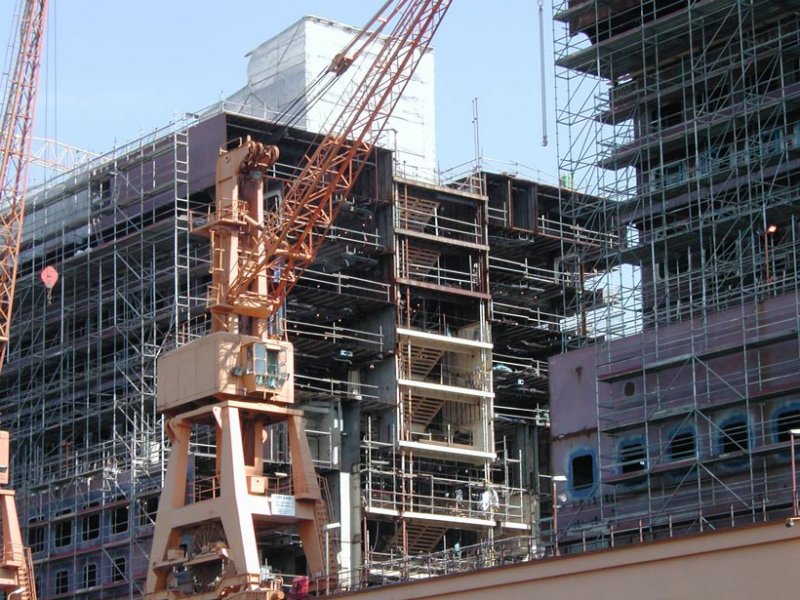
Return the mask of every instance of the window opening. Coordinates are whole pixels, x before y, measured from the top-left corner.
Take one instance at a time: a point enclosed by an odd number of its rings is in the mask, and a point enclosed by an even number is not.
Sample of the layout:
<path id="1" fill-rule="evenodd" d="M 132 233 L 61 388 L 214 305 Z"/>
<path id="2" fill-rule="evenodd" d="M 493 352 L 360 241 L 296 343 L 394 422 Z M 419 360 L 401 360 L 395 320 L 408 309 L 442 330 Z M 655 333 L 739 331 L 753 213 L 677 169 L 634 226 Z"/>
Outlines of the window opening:
<path id="1" fill-rule="evenodd" d="M 94 563 L 88 563 L 84 565 L 83 578 L 83 588 L 90 588 L 98 585 L 97 574 L 97 565 Z"/>
<path id="2" fill-rule="evenodd" d="M 112 577 L 112 581 L 116 582 L 120 581 L 124 581 L 126 579 L 127 565 L 125 557 L 117 557 L 113 559 Z"/>
<path id="3" fill-rule="evenodd" d="M 57 595 L 64 594 L 68 593 L 69 589 L 69 572 L 66 570 L 60 570 L 56 572 L 55 579 L 55 592 Z"/>
<path id="4" fill-rule="evenodd" d="M 590 488 L 594 485 L 594 463 L 592 455 L 588 454 L 573 457 L 572 462 L 572 486 L 574 490 L 578 490 Z"/>
<path id="5" fill-rule="evenodd" d="M 731 422 L 722 427 L 721 446 L 721 452 L 724 453 L 736 452 L 749 449 L 749 435 L 747 421 L 743 419 Z"/>
<path id="6" fill-rule="evenodd" d="M 622 473 L 628 473 L 640 471 L 646 468 L 646 454 L 644 446 L 642 442 L 630 442 L 622 445 L 620 448 L 621 469 Z"/>
<path id="7" fill-rule="evenodd" d="M 671 439 L 669 443 L 670 456 L 674 460 L 685 458 L 690 458 L 694 456 L 696 449 L 694 432 L 688 431 L 684 431 L 675 434 Z"/>
<path id="8" fill-rule="evenodd" d="M 777 440 L 779 442 L 786 442 L 790 441 L 790 430 L 800 428 L 800 410 L 796 409 L 792 409 L 781 413 L 777 418 L 776 428 Z"/>

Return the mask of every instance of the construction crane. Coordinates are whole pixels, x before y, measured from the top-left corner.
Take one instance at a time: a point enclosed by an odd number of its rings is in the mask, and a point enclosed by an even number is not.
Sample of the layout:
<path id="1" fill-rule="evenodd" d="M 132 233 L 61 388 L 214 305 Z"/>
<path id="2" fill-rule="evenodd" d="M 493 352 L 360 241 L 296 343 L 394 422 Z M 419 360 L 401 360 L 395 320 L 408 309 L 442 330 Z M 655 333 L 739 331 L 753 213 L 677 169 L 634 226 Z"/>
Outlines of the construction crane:
<path id="1" fill-rule="evenodd" d="M 159 360 L 158 410 L 166 416 L 171 452 L 156 519 L 146 589 L 148 600 L 184 597 L 281 599 L 282 581 L 268 576 L 259 559 L 257 540 L 267 530 L 293 523 L 299 533 L 313 585 L 319 592 L 335 578 L 335 562 L 323 532 L 328 518 L 304 429 L 302 411 L 293 407 L 293 349 L 280 325 L 280 311 L 291 289 L 314 259 L 328 231 L 368 159 L 377 140 L 451 4 L 451 0 L 389 0 L 331 63 L 326 78 L 338 78 L 366 53 L 374 52 L 357 86 L 329 131 L 310 152 L 299 175 L 286 185 L 281 199 L 274 206 L 264 207 L 264 179 L 281 154 L 279 148 L 247 139 L 221 153 L 217 161 L 215 211 L 201 231 L 211 237 L 212 281 L 210 292 L 212 333 L 169 352 Z M 292 460 L 291 477 L 269 477 L 263 472 L 263 447 L 269 424 L 286 422 Z M 190 446 L 207 435 L 216 443 L 214 467 L 205 474 L 191 468 Z"/>
<path id="2" fill-rule="evenodd" d="M 27 0 L 23 4 L 19 22 L 20 26 L 13 48 L 15 53 L 4 91 L 2 126 L 0 130 L 0 236 L 0 371 L 3 366 L 7 354 L 26 196 L 28 163 L 37 95 L 48 6 L 48 0 Z M 0 590 L 26 600 L 35 600 L 36 594 L 30 551 L 23 543 L 15 502 L 15 491 L 2 487 L 0 491 L 0 518 L 2 522 L 2 555 L 0 559 Z M 9 484 L 10 445 L 8 432 L 0 432 L 0 485 L 4 486 Z"/>

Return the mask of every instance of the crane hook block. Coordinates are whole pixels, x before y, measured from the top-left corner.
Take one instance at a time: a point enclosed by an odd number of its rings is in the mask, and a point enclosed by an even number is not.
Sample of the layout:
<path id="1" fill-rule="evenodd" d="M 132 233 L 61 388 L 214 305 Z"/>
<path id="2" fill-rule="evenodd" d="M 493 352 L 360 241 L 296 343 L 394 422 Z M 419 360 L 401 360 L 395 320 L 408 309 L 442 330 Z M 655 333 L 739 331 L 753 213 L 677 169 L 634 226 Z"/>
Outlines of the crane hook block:
<path id="1" fill-rule="evenodd" d="M 49 290 L 52 290 L 58 281 L 59 277 L 58 271 L 52 266 L 46 266 L 40 274 L 40 278 L 45 287 Z"/>
<path id="2" fill-rule="evenodd" d="M 354 61 L 353 57 L 347 55 L 339 52 L 333 59 L 327 71 L 334 73 L 338 76 L 343 74 L 352 64 Z"/>
<path id="3" fill-rule="evenodd" d="M 240 173 L 247 173 L 255 171 L 264 171 L 276 163 L 280 155 L 279 148 L 274 145 L 267 145 L 254 141 L 248 139 L 246 143 L 248 149 L 247 153 L 240 166 Z"/>

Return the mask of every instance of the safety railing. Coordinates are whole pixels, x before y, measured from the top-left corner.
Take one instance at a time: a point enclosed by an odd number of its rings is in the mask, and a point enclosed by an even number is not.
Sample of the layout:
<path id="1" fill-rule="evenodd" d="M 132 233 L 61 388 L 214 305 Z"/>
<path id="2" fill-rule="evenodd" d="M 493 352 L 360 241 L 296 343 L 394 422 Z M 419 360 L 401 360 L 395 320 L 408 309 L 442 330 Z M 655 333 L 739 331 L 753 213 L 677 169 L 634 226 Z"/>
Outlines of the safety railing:
<path id="1" fill-rule="evenodd" d="M 447 518 L 460 518 L 488 522 L 496 521 L 524 524 L 526 519 L 526 508 L 527 490 L 503 485 L 488 484 L 484 481 L 455 479 L 427 473 L 413 475 L 381 471 L 379 465 L 373 464 L 373 468 L 364 470 L 365 491 L 366 509 L 400 510 Z"/>

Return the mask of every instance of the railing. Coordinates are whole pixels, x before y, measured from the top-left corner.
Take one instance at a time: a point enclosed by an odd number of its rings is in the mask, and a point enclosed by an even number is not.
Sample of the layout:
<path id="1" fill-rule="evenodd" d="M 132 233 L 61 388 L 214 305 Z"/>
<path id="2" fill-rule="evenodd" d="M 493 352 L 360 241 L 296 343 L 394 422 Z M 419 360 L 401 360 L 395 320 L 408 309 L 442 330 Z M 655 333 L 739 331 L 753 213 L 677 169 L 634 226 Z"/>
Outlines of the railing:
<path id="1" fill-rule="evenodd" d="M 529 357 L 524 357 L 501 354 L 494 352 L 492 356 L 493 362 L 493 371 L 497 376 L 512 375 L 543 377 L 548 377 L 548 365 L 547 361 Z"/>
<path id="2" fill-rule="evenodd" d="M 406 205 L 409 199 L 413 204 L 413 198 L 401 198 L 395 216 L 395 226 L 399 228 L 419 228 L 419 230 L 442 239 L 442 241 L 457 240 L 478 244 L 485 243 L 482 233 L 482 228 L 475 222 L 466 221 L 442 216 L 439 208 L 432 212 L 413 208 Z"/>
<path id="3" fill-rule="evenodd" d="M 594 231 L 579 225 L 574 225 L 564 221 L 557 220 L 541 215 L 537 221 L 537 230 L 539 234 L 545 235 L 559 239 L 567 240 L 574 243 L 587 246 L 602 248 L 613 248 L 617 246 L 619 242 L 619 236 L 615 234 L 598 231 Z"/>
<path id="4" fill-rule="evenodd" d="M 295 397 L 301 397 L 317 398 L 338 397 L 336 398 L 367 402 L 380 400 L 379 386 L 326 378 L 319 378 L 295 373 Z"/>
<path id="5" fill-rule="evenodd" d="M 486 390 L 490 379 L 489 372 L 479 367 L 472 370 L 465 370 L 442 368 L 434 368 L 433 372 L 425 377 L 416 376 L 410 371 L 413 367 L 413 360 L 409 362 L 405 360 L 401 360 L 400 369 L 400 376 L 404 379 L 414 381 L 422 381 L 442 385 L 466 388 L 476 390 Z"/>
<path id="6" fill-rule="evenodd" d="M 662 329 L 641 340 L 639 345 L 627 345 L 614 342 L 601 346 L 598 355 L 598 371 L 601 377 L 619 371 L 640 369 L 649 364 L 690 351 L 698 356 L 707 351 L 715 351 L 722 347 L 746 346 L 750 343 L 757 342 L 761 336 L 794 329 L 798 327 L 798 317 L 794 311 L 788 312 L 783 305 L 772 307 L 747 304 L 742 310 L 729 315 L 721 314 L 708 322 L 698 320 L 697 326 L 688 333 L 682 329 Z"/>
<path id="7" fill-rule="evenodd" d="M 549 408 L 537 406 L 534 408 L 523 408 L 508 406 L 499 406 L 494 404 L 494 413 L 495 417 L 505 417 L 511 419 L 531 422 L 538 427 L 550 428 L 550 412 Z"/>
<path id="8" fill-rule="evenodd" d="M 296 286 L 301 287 L 312 287 L 318 290 L 360 297 L 388 303 L 391 297 L 391 285 L 377 281 L 352 276 L 339 273 L 327 273 L 308 268 Z M 289 304 L 291 308 L 291 298 Z"/>
<path id="9" fill-rule="evenodd" d="M 399 557 L 395 555 L 370 552 L 361 568 L 348 571 L 340 571 L 334 583 L 328 577 L 310 581 L 309 590 L 320 596 L 330 594 L 367 589 L 371 587 L 420 580 L 438 576 L 469 572 L 501 566 L 542 560 L 554 556 L 555 542 L 552 527 L 552 519 L 546 518 L 538 521 L 535 534 L 476 544 L 462 547 L 456 543 L 444 550 L 417 556 Z M 677 537 L 689 533 L 753 523 L 752 515 L 740 515 L 732 504 L 720 522 L 699 510 L 666 515 L 656 523 L 644 516 L 630 515 L 624 518 L 572 527 L 571 533 L 562 531 L 559 546 L 559 554 L 571 554 L 609 547 L 647 542 L 660 539 Z"/>
<path id="10" fill-rule="evenodd" d="M 301 321 L 297 321 L 286 319 L 287 331 L 292 335 L 299 335 L 320 338 L 335 343 L 340 343 L 344 341 L 353 342 L 360 345 L 369 346 L 379 349 L 383 348 L 384 338 L 382 331 L 374 332 L 363 330 L 358 330 L 339 326 L 335 322 L 331 324 L 317 324 Z"/>
<path id="11" fill-rule="evenodd" d="M 661 498 L 670 500 L 670 505 L 656 511 L 649 509 L 644 501 L 639 510 L 615 511 L 621 513 L 601 519 L 596 515 L 597 505 L 592 502 L 584 501 L 578 510 L 559 509 L 560 550 L 562 554 L 573 554 L 590 550 L 641 543 L 690 534 L 749 525 L 792 516 L 791 491 L 784 488 L 785 477 L 768 477 L 770 492 L 764 495 L 759 488 L 756 496 L 752 496 L 749 481 L 743 481 L 731 486 L 705 487 L 704 502 L 698 503 L 699 491 L 697 486 L 687 485 L 683 493 L 678 494 L 677 490 Z M 606 503 L 609 508 L 614 508 L 613 504 Z"/>
<path id="12" fill-rule="evenodd" d="M 371 469 L 363 469 L 362 478 L 365 482 L 365 509 L 402 510 L 408 512 L 416 512 L 448 518 L 462 518 L 489 522 L 498 521 L 522 524 L 526 523 L 526 506 L 527 492 L 521 488 L 514 488 L 510 486 L 489 484 L 476 480 L 462 480 L 428 474 L 412 475 L 381 471 L 379 465 L 373 464 Z"/>
<path id="13" fill-rule="evenodd" d="M 351 244 L 368 247 L 375 249 L 379 249 L 385 247 L 378 232 L 370 232 L 363 230 L 350 229 L 342 226 L 332 225 L 326 234 L 326 238 L 330 240 L 334 240 Z"/>
<path id="14" fill-rule="evenodd" d="M 338 572 L 335 583 L 324 577 L 310 581 L 309 590 L 313 593 L 321 596 L 349 591 L 356 591 L 374 586 L 418 580 L 443 575 L 470 572 L 482 569 L 537 560 L 549 555 L 546 545 L 538 537 L 522 536 L 491 542 L 487 542 L 461 547 L 458 543 L 445 550 L 419 556 L 397 557 L 373 552 L 359 569 Z"/>
<path id="15" fill-rule="evenodd" d="M 425 311 L 418 311 L 409 317 L 403 313 L 400 318 L 400 326 L 416 332 L 440 335 L 467 340 L 486 342 L 490 341 L 490 331 L 488 325 L 469 319 L 461 319 L 457 317 L 439 312 L 432 314 Z"/>
<path id="16" fill-rule="evenodd" d="M 137 466 L 152 462 L 154 466 L 160 464 L 160 454 L 153 448 L 154 455 L 145 449 L 147 444 L 135 440 L 119 441 L 113 440 L 85 449 L 75 449 L 70 446 L 61 445 L 56 454 L 31 462 L 26 469 L 15 473 L 15 482 L 18 487 L 29 487 L 39 485 L 43 482 L 53 482 L 67 478 L 80 477 L 101 473 L 105 477 L 114 477 Z"/>
<path id="17" fill-rule="evenodd" d="M 471 571 L 503 565 L 529 561 L 543 556 L 541 544 L 533 537 L 517 537 L 492 543 L 487 542 L 461 547 L 457 545 L 446 550 L 423 555 L 385 561 L 368 562 L 364 567 L 369 570 L 370 575 L 377 575 L 382 579 L 382 583 L 389 583 L 393 577 L 406 575 L 407 580 Z"/>
<path id="18" fill-rule="evenodd" d="M 218 476 L 208 476 L 206 477 L 199 477 L 189 484 L 192 486 L 192 494 L 191 492 L 192 501 L 196 503 L 219 497 L 221 491 L 220 484 L 220 480 Z"/>
<path id="19" fill-rule="evenodd" d="M 499 302 L 495 302 L 493 306 L 493 315 L 495 321 L 506 321 L 547 331 L 557 332 L 561 330 L 563 316 L 555 313 L 549 313 L 536 308 L 527 308 L 522 306 L 506 304 Z"/>
<path id="20" fill-rule="evenodd" d="M 572 278 L 571 285 L 577 284 L 579 279 L 577 274 L 573 274 L 559 273 L 553 269 L 548 269 L 529 264 L 527 257 L 522 261 L 504 259 L 490 255 L 489 262 L 490 274 L 496 273 L 499 274 L 509 275 L 521 281 L 527 281 L 547 285 L 558 285 L 568 276 Z"/>
<path id="21" fill-rule="evenodd" d="M 617 427 L 641 422 L 670 414 L 670 412 L 687 414 L 699 405 L 706 411 L 717 405 L 729 404 L 732 399 L 742 402 L 747 398 L 754 399 L 785 388 L 791 388 L 800 385 L 800 374 L 797 369 L 797 359 L 788 357 L 785 361 L 764 363 L 753 361 L 749 365 L 741 363 L 735 372 L 729 367 L 725 372 L 717 373 L 715 369 L 719 363 L 706 364 L 702 362 L 687 367 L 687 360 L 670 369 L 670 384 L 668 389 L 654 389 L 625 396 L 624 390 L 615 388 L 608 401 L 599 404 L 599 417 L 602 422 L 607 421 Z M 699 382 L 689 378 L 689 373 L 695 373 Z M 678 375 L 681 371 L 685 372 L 683 378 Z"/>
<path id="22" fill-rule="evenodd" d="M 405 279 L 445 287 L 464 289 L 472 291 L 481 291 L 482 285 L 476 270 L 468 271 L 438 267 L 427 264 L 413 262 L 409 257 L 403 256 L 400 262 L 398 276 Z"/>
<path id="23" fill-rule="evenodd" d="M 468 446 L 472 446 L 474 436 L 471 431 L 465 430 L 465 426 L 454 426 L 449 423 L 441 429 L 437 429 L 430 426 L 424 432 L 408 431 L 411 441 L 417 441 L 450 445 Z"/>
<path id="24" fill-rule="evenodd" d="M 97 169 L 122 158 L 133 155 L 147 146 L 153 147 L 157 143 L 162 143 L 168 140 L 168 136 L 184 129 L 194 121 L 194 115 L 188 115 L 176 120 L 161 128 L 155 129 L 150 133 L 101 155 L 94 155 L 91 159 L 81 163 L 72 170 L 52 178 L 30 190 L 31 197 L 43 193 L 48 189 L 54 189 L 60 184 L 66 185 L 71 182 L 79 175 Z"/>
<path id="25" fill-rule="evenodd" d="M 554 174 L 545 172 L 539 169 L 531 167 L 516 161 L 498 159 L 490 157 L 482 156 L 471 161 L 466 162 L 443 171 L 439 173 L 441 184 L 478 194 L 485 195 L 485 183 L 481 173 L 487 172 L 544 183 L 556 187 L 560 186 L 559 178 Z"/>
<path id="26" fill-rule="evenodd" d="M 220 477 L 216 475 L 208 476 L 198 477 L 188 484 L 191 486 L 191 494 L 192 502 L 196 503 L 220 497 L 221 492 Z M 287 474 L 285 475 L 266 475 L 261 477 L 264 483 L 264 495 L 268 496 L 273 494 L 286 495 L 293 495 L 293 488 L 292 477 Z"/>

